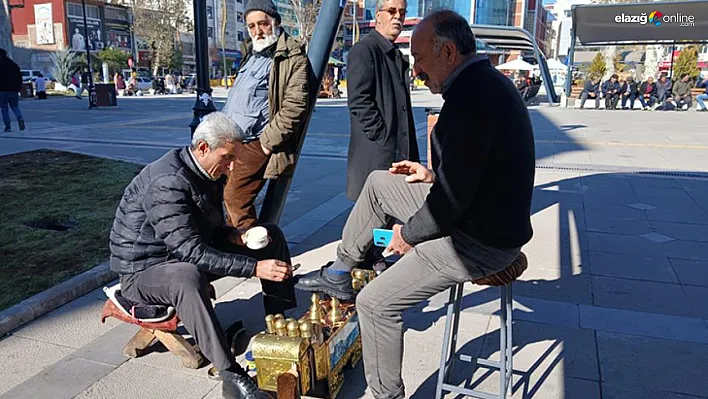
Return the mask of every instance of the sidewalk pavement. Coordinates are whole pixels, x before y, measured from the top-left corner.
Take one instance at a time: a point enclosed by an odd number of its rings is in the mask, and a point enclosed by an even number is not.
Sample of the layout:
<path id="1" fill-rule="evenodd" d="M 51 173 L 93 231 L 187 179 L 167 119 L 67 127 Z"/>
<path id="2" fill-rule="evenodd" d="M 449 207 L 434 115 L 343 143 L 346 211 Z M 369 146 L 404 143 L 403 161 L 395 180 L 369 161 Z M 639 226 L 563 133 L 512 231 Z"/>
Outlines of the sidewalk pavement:
<path id="1" fill-rule="evenodd" d="M 703 173 L 708 147 L 708 119 L 701 114 L 675 113 L 579 111 L 546 107 L 531 109 L 536 131 L 538 163 L 533 208 L 534 239 L 524 247 L 530 267 L 514 285 L 514 398 L 686 399 L 708 397 L 708 307 L 708 173 Z M 162 350 L 137 359 L 125 360 L 120 350 L 138 328 L 109 319 L 105 326 L 98 321 L 105 295 L 98 289 L 15 331 L 0 342 L 0 398 L 220 398 L 220 385 L 206 377 L 206 368 L 190 371 L 181 366 L 179 359 Z M 281 223 L 291 245 L 295 261 L 303 264 L 300 274 L 313 270 L 332 258 L 352 203 L 343 198 L 347 127 L 334 118 L 344 118 L 338 102 L 325 102 L 315 115 L 304 151 L 311 154 L 302 158 Z M 440 353 L 447 293 L 442 293 L 405 313 L 404 377 L 409 398 L 432 399 Z M 499 359 L 498 289 L 466 285 L 460 332 L 460 350 L 471 355 Z M 223 325 L 242 318 L 253 335 L 264 328 L 259 282 L 229 278 L 216 282 L 218 300 L 216 310 Z M 456 370 L 456 381 L 467 384 L 482 379 L 475 388 L 496 392 L 499 375 L 461 365 Z M 369 398 L 360 364 L 347 381 L 338 398 Z M 40 141 L 42 132 L 30 133 L 33 143 L 87 146 L 87 134 L 72 138 L 83 141 Z M 111 145 L 115 157 L 135 157 L 135 147 Z M 102 132 L 113 141 L 128 133 L 119 127 Z M 164 140 L 160 130 L 130 140 Z M 297 317 L 307 309 L 308 295 L 301 295 Z M 92 131 L 79 125 L 75 130 L 63 130 L 61 140 L 77 131 Z M 424 122 L 424 112 L 418 111 L 415 121 Z M 93 150 L 107 152 L 108 143 Z"/>

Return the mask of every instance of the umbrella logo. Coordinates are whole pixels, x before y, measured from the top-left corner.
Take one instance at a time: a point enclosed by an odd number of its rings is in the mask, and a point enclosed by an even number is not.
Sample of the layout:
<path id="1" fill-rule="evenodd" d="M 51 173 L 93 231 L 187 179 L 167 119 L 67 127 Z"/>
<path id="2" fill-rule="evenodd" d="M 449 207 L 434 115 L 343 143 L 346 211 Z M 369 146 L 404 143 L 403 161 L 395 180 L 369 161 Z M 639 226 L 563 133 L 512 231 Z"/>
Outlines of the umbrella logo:
<path id="1" fill-rule="evenodd" d="M 655 24 L 656 26 L 660 26 L 662 24 L 661 19 L 662 21 L 663 14 L 659 11 L 654 11 L 650 13 L 649 18 L 649 22 Z"/>

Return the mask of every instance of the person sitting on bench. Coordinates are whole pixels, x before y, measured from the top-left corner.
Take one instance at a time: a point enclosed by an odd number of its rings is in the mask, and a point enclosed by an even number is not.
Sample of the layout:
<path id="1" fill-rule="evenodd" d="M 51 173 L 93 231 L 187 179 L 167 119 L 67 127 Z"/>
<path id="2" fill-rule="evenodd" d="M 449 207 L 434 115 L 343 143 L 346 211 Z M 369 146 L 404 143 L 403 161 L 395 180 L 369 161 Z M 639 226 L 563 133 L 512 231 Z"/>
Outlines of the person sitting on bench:
<path id="1" fill-rule="evenodd" d="M 438 11 L 423 19 L 415 28 L 411 41 L 415 73 L 434 94 L 442 94 L 445 101 L 432 135 L 432 171 L 413 161 L 396 161 L 388 171 L 374 171 L 369 175 L 344 228 L 336 259 L 331 265 L 299 279 L 296 287 L 308 291 L 321 291 L 346 300 L 353 297 L 351 270 L 362 262 L 367 249 L 373 244 L 373 228 L 383 228 L 392 217 L 406 223 L 394 226 L 388 250 L 403 256 L 393 265 L 365 286 L 355 299 L 360 324 L 364 366 L 367 381 L 374 398 L 401 399 L 406 397 L 401 375 L 403 352 L 403 311 L 461 282 L 470 281 L 499 272 L 512 264 L 532 235 L 530 216 L 535 167 L 533 131 L 526 105 L 512 82 L 492 66 L 486 56 L 476 54 L 476 40 L 468 22 L 454 11 Z"/>
<path id="2" fill-rule="evenodd" d="M 110 269 L 120 274 L 121 296 L 135 303 L 173 306 L 188 332 L 192 335 L 204 356 L 212 362 L 222 379 L 225 397 L 243 399 L 269 398 L 266 394 L 258 391 L 256 384 L 235 361 L 209 298 L 209 282 L 224 276 L 261 278 L 266 312 L 277 313 L 296 307 L 289 251 L 283 233 L 274 225 L 266 226 L 271 242 L 261 250 L 252 250 L 243 245 L 243 233 L 226 226 L 223 211 L 223 196 L 224 174 L 233 167 L 238 142 L 246 136 L 229 117 L 218 111 L 204 117 L 194 133 L 191 146 L 173 150 L 144 168 L 126 188 L 117 210 L 110 236 Z"/>

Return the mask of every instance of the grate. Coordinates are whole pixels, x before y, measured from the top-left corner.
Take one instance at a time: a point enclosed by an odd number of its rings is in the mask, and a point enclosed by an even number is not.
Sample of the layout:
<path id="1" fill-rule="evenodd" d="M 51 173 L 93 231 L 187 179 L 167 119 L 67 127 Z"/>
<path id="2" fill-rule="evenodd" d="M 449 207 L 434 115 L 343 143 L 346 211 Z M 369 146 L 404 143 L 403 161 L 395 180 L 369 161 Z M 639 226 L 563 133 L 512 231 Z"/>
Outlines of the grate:
<path id="1" fill-rule="evenodd" d="M 576 171 L 584 172 L 611 173 L 627 174 L 651 177 L 682 178 L 701 180 L 708 180 L 708 173 L 702 172 L 679 171 L 659 170 L 644 168 L 594 165 L 592 166 L 577 164 L 537 164 L 536 169 L 551 170 Z"/>

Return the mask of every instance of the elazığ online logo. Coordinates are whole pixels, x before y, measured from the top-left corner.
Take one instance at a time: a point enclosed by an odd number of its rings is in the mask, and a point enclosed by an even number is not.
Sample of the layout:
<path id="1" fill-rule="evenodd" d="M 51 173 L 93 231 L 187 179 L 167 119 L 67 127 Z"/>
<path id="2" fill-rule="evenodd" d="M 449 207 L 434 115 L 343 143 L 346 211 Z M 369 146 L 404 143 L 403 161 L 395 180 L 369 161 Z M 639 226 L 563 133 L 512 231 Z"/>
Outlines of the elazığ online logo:
<path id="1" fill-rule="evenodd" d="M 686 15 L 679 13 L 672 15 L 665 15 L 656 9 L 648 15 L 645 12 L 638 15 L 630 15 L 622 13 L 623 14 L 615 16 L 615 23 L 637 23 L 643 25 L 650 23 L 660 27 L 663 24 L 680 24 L 680 26 L 690 27 L 695 25 L 695 17 L 692 15 Z"/>

